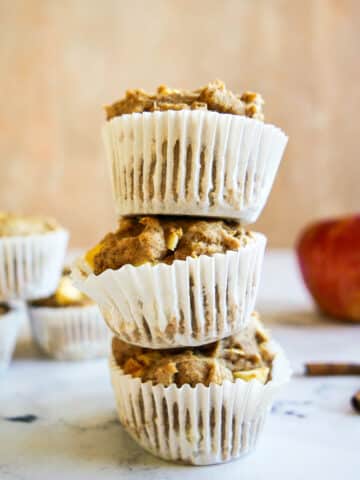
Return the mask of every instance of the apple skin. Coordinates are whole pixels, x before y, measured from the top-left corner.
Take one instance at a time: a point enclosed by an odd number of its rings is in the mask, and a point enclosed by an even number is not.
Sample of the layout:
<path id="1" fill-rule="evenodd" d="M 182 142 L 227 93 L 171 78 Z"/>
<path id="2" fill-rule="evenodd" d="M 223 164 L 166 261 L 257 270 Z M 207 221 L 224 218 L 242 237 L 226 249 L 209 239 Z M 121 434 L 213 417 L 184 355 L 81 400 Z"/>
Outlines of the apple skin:
<path id="1" fill-rule="evenodd" d="M 352 216 L 336 219 L 321 221 L 308 226 L 300 235 L 296 247 L 297 254 L 303 278 L 306 285 L 320 309 L 325 313 L 331 316 L 355 322 L 360 322 L 360 213 Z"/>

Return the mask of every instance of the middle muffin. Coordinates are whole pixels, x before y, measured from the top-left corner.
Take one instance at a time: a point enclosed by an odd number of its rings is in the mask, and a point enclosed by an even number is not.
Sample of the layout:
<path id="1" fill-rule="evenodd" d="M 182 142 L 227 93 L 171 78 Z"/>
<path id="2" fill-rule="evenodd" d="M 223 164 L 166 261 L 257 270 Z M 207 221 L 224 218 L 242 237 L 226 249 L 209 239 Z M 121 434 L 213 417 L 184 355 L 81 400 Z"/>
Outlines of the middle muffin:
<path id="1" fill-rule="evenodd" d="M 131 344 L 152 348 L 162 348 L 203 345 L 231 335 L 247 325 L 254 306 L 266 242 L 265 236 L 245 229 L 237 222 L 221 220 L 162 216 L 158 217 L 147 216 L 121 219 L 118 230 L 105 236 L 103 240 L 78 261 L 73 270 L 74 280 L 78 287 L 98 304 L 109 326 L 119 338 Z"/>

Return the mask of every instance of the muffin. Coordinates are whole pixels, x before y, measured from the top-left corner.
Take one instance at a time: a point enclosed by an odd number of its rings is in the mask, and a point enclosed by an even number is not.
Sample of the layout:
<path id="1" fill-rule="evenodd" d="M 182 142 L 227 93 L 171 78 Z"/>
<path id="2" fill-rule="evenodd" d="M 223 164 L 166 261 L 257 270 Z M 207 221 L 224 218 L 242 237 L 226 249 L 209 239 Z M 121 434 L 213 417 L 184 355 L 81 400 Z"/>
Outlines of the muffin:
<path id="1" fill-rule="evenodd" d="M 109 234 L 76 263 L 73 269 L 73 278 L 78 288 L 92 298 L 98 305 L 108 325 L 118 337 L 126 342 L 149 348 L 163 348 L 202 345 L 230 335 L 246 325 L 252 312 L 259 281 L 266 240 L 263 235 L 245 230 L 238 222 L 224 220 L 180 217 L 147 217 L 121 218 L 117 232 Z"/>
<path id="2" fill-rule="evenodd" d="M 20 308 L 17 308 L 5 303 L 0 303 L 0 375 L 7 369 L 11 360 L 14 349 L 15 349 L 16 341 L 21 325 L 23 317 L 23 314 Z"/>
<path id="3" fill-rule="evenodd" d="M 35 299 L 49 295 L 55 290 L 60 277 L 68 239 L 68 233 L 55 220 L 43 217 L 25 216 L 6 213 L 0 213 L 0 301 Z"/>
<path id="4" fill-rule="evenodd" d="M 249 325 L 239 333 L 210 345 L 189 349 L 156 351 L 130 346 L 117 338 L 113 339 L 111 366 L 111 374 L 120 423 L 143 448 L 164 459 L 202 465 L 230 461 L 254 449 L 275 393 L 290 378 L 290 368 L 280 347 L 271 341 L 254 313 Z"/>
<path id="5" fill-rule="evenodd" d="M 75 288 L 71 282 L 69 269 L 64 269 L 60 282 L 54 294 L 41 300 L 32 301 L 29 305 L 30 320 L 33 337 L 40 349 L 48 355 L 59 360 L 83 360 L 107 355 L 109 351 L 110 334 L 99 310 L 92 300 Z"/>
<path id="6" fill-rule="evenodd" d="M 106 107 L 107 120 L 103 130 L 103 136 L 111 168 L 113 191 L 118 215 L 162 214 L 233 218 L 249 224 L 255 222 L 264 206 L 270 191 L 288 139 L 279 128 L 263 122 L 263 100 L 260 94 L 248 92 L 238 95 L 227 89 L 223 82 L 215 81 L 195 91 L 181 90 L 160 86 L 155 94 L 149 94 L 141 90 L 129 90 L 123 99 Z"/>

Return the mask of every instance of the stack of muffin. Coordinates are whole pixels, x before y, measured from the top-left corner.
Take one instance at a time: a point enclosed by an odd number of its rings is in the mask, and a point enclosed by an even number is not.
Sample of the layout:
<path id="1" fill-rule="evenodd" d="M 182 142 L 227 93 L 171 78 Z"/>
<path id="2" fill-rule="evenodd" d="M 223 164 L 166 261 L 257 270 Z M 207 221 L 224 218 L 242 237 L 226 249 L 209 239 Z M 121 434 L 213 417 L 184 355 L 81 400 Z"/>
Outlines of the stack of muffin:
<path id="1" fill-rule="evenodd" d="M 254 448 L 274 393 L 289 377 L 289 368 L 281 348 L 269 339 L 253 309 L 259 282 L 266 238 L 241 226 L 256 221 L 267 199 L 287 141 L 285 134 L 278 128 L 263 122 L 263 102 L 260 95 L 249 92 L 237 95 L 228 90 L 222 82 L 216 81 L 196 91 L 173 90 L 162 86 L 152 96 L 141 90 L 127 91 L 125 98 L 107 107 L 107 122 L 103 131 L 108 156 L 117 211 L 120 218 L 117 231 L 106 235 L 102 241 L 76 262 L 72 274 L 78 287 L 97 302 L 107 323 L 114 333 L 110 366 L 120 421 L 137 442 L 154 454 L 163 458 L 195 464 L 219 463 L 239 457 Z"/>

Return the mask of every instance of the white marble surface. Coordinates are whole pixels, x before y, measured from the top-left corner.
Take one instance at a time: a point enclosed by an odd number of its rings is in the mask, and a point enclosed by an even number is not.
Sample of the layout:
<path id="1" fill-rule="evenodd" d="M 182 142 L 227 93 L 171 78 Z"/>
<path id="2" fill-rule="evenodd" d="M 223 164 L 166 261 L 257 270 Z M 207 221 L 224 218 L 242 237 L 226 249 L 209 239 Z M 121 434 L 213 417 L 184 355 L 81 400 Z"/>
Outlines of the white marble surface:
<path id="1" fill-rule="evenodd" d="M 32 346 L 25 333 L 20 340 L 14 361 L 6 376 L 0 379 L 0 480 L 28 480 L 101 479 L 106 480 L 122 478 L 151 479 L 181 479 L 185 476 L 199 480 L 220 476 L 230 479 L 317 479 L 336 480 L 343 478 L 350 480 L 360 479 L 360 416 L 353 413 L 348 399 L 360 386 L 360 377 L 328 378 L 306 378 L 302 376 L 302 363 L 311 360 L 345 360 L 360 361 L 360 326 L 339 324 L 321 319 L 312 309 L 311 302 L 300 281 L 293 256 L 287 252 L 270 252 L 266 258 L 258 308 L 278 339 L 287 350 L 295 371 L 294 378 L 278 399 L 266 425 L 262 440 L 256 452 L 236 462 L 214 467 L 194 467 L 175 465 L 161 461 L 144 452 L 130 439 L 117 422 L 106 360 L 83 363 L 60 363 L 42 358 Z M 14 421 L 10 418 L 31 415 L 32 422 Z"/>

